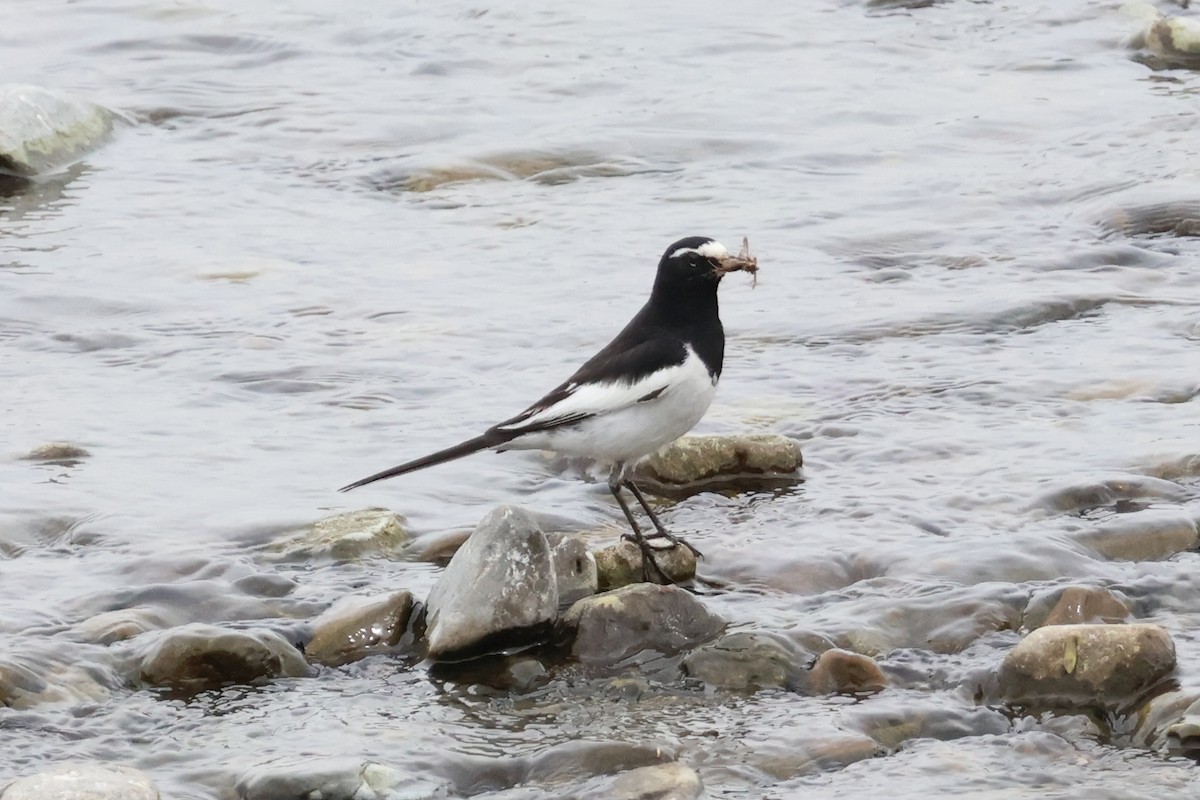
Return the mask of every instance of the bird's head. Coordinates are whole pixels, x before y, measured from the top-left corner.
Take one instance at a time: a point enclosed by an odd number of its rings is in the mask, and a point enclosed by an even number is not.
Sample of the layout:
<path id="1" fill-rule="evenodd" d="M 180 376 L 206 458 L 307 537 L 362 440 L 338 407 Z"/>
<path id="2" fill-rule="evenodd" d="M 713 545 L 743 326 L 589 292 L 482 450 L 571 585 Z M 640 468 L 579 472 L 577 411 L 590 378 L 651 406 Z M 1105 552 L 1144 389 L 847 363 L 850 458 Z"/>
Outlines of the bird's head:
<path id="1" fill-rule="evenodd" d="M 748 244 L 744 242 L 742 251 L 735 256 L 716 240 L 706 237 L 688 237 L 675 242 L 664 253 L 658 267 L 658 280 L 677 285 L 711 284 L 715 286 L 725 274 L 736 271 L 757 272 L 757 260 L 748 254 Z"/>

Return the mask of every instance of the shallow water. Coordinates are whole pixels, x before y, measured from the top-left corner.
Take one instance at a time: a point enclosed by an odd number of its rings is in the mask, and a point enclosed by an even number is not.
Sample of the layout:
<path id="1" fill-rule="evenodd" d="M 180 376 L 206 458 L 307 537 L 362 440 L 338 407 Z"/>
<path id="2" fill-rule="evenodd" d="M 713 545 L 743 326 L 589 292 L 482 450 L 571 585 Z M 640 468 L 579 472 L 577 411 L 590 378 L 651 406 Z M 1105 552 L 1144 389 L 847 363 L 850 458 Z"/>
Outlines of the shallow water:
<path id="1" fill-rule="evenodd" d="M 1197 199 L 1197 74 L 1147 69 L 1122 43 L 1138 24 L 1104 3 L 942 4 L 911 10 L 838 2 L 654 9 L 618 2 L 576 7 L 416 6 L 148 2 L 8 3 L 0 50 L 7 78 L 67 89 L 127 113 L 134 122 L 83 163 L 0 201 L 0 486 L 0 657 L 79 689 L 23 709 L 0 709 L 0 783 L 65 757 L 95 757 L 145 768 L 170 797 L 217 797 L 242 773 L 277 761 L 346 757 L 382 761 L 465 793 L 477 757 L 528 756 L 577 739 L 662 745 L 698 770 L 711 797 L 861 796 L 1146 797 L 1195 789 L 1194 767 L 1079 723 L 1005 716 L 973 704 L 971 676 L 994 665 L 1019 636 L 1007 622 L 1037 590 L 1065 582 L 1115 586 L 1174 636 L 1185 686 L 1200 650 L 1195 552 L 1156 561 L 1108 561 L 1076 537 L 1102 523 L 1158 513 L 1200 519 L 1200 239 L 1114 225 L 1125 209 Z M 401 562 L 289 565 L 264 559 L 261 546 L 279 532 L 339 510 L 383 504 L 405 514 L 419 535 L 470 526 L 501 501 L 615 530 L 620 514 L 601 484 L 583 484 L 534 454 L 483 455 L 341 496 L 332 489 L 369 472 L 463 439 L 541 396 L 619 328 L 643 301 L 658 254 L 673 239 L 696 233 L 751 241 L 762 268 L 756 290 L 735 276 L 721 290 L 728 345 L 723 385 L 699 432 L 777 431 L 804 440 L 807 483 L 784 494 L 691 497 L 665 515 L 707 554 L 701 573 L 725 588 L 705 600 L 740 626 L 814 633 L 846 645 L 866 624 L 874 638 L 858 647 L 910 680 L 867 700 L 770 693 L 724 698 L 663 690 L 619 705 L 568 675 L 529 696 L 487 696 L 381 658 L 304 679 L 177 700 L 126 685 L 127 649 L 85 643 L 77 625 L 108 609 L 147 607 L 170 626 L 193 620 L 290 631 L 343 595 L 429 590 L 436 568 Z M 845 766 L 802 758 L 809 743 L 870 729 L 866 714 L 945 717 L 894 753 Z M 84 446 L 91 456 L 54 464 L 20 458 L 52 440 Z"/>

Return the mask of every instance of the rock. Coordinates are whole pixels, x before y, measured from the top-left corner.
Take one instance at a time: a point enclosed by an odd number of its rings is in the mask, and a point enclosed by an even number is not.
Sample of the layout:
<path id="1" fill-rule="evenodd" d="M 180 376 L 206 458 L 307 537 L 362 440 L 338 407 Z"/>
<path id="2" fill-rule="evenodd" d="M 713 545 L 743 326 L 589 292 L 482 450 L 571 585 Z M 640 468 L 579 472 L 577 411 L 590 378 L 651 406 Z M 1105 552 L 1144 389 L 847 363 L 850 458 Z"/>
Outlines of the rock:
<path id="1" fill-rule="evenodd" d="M 239 800 L 286 800 L 305 798 L 311 800 L 429 800 L 446 797 L 444 785 L 415 777 L 384 765 L 352 759 L 327 758 L 286 760 L 248 770 L 237 781 L 234 788 Z"/>
<path id="2" fill-rule="evenodd" d="M 887 679 L 874 660 L 867 656 L 840 649 L 832 649 L 824 652 L 819 656 L 809 672 L 809 688 L 812 693 L 821 694 L 848 694 L 879 691 L 887 685 Z"/>
<path id="3" fill-rule="evenodd" d="M 752 765 L 757 769 L 783 782 L 804 775 L 833 772 L 858 761 L 885 755 L 887 750 L 869 736 L 838 733 L 821 736 L 804 736 L 798 743 L 789 740 L 785 743 L 769 740 L 756 744 L 751 755 Z"/>
<path id="4" fill-rule="evenodd" d="M 695 596 L 677 587 L 642 583 L 599 594 L 579 601 L 570 608 L 562 619 L 563 628 L 574 633 L 570 654 L 581 661 L 592 663 L 614 663 L 643 651 L 672 655 L 697 646 L 713 638 L 723 630 L 726 622 L 709 611 Z"/>
<path id="5" fill-rule="evenodd" d="M 117 609 L 97 614 L 75 626 L 75 631 L 83 640 L 106 645 L 134 638 L 149 631 L 169 627 L 172 623 L 164 612 L 148 607 L 136 607 Z"/>
<path id="6" fill-rule="evenodd" d="M 771 434 L 739 436 L 689 436 L 681 438 L 641 464 L 634 478 L 638 485 L 656 493 L 671 496 L 687 495 L 701 491 L 775 489 L 801 482 L 802 455 L 799 442 L 783 436 Z"/>
<path id="7" fill-rule="evenodd" d="M 278 634 L 268 631 L 245 632 L 196 623 L 164 631 L 143 649 L 140 670 L 141 680 L 149 684 L 191 693 L 228 684 L 246 684 L 279 677 L 303 677 L 309 675 L 311 669 L 298 651 Z"/>
<path id="8" fill-rule="evenodd" d="M 587 545 L 580 537 L 560 534 L 549 534 L 547 538 L 551 546 L 551 556 L 557 581 L 559 606 L 565 607 L 584 597 L 591 596 L 598 591 L 598 575 L 596 558 L 588 549 Z"/>
<path id="9" fill-rule="evenodd" d="M 451 530 L 428 536 L 423 536 L 412 541 L 405 549 L 404 554 L 407 559 L 444 565 L 448 564 L 450 560 L 467 540 L 471 534 L 471 530 Z"/>
<path id="10" fill-rule="evenodd" d="M 666 764 L 641 767 L 620 774 L 605 785 L 580 795 L 587 800 L 694 800 L 702 795 L 703 789 L 699 775 L 692 768 L 676 762 Z"/>
<path id="11" fill-rule="evenodd" d="M 1106 559 L 1112 560 L 1135 561 L 1163 560 L 1179 553 L 1195 549 L 1200 543 L 1200 534 L 1195 521 L 1185 513 L 1141 511 L 1133 514 L 1126 514 L 1091 531 L 1074 537 Z"/>
<path id="12" fill-rule="evenodd" d="M 331 666 L 339 666 L 377 653 L 393 653 L 404 649 L 401 644 L 414 608 L 414 598 L 410 591 L 401 591 L 366 605 L 336 606 L 313 621 L 314 633 L 305 647 L 305 654 L 310 662 Z"/>
<path id="13" fill-rule="evenodd" d="M 353 561 L 366 556 L 395 554 L 410 539 L 403 517 L 386 509 L 372 508 L 335 515 L 319 520 L 309 529 L 291 538 L 271 544 L 270 549 L 288 560 L 309 560 L 325 557 L 338 562 Z"/>
<path id="14" fill-rule="evenodd" d="M 67 94 L 32 85 L 8 84 L 0 87 L 0 171 L 27 177 L 54 170 L 73 161 L 105 140 L 112 131 L 115 115 L 106 109 Z"/>
<path id="15" fill-rule="evenodd" d="M 1137 746 L 1156 749 L 1164 743 L 1178 755 L 1184 746 L 1184 740 L 1179 738 L 1180 729 L 1175 728 L 1175 735 L 1178 741 L 1172 741 L 1169 732 L 1187 716 L 1200 715 L 1200 691 L 1193 688 L 1165 692 L 1155 695 L 1139 707 L 1135 716 L 1136 721 L 1131 741 Z"/>
<path id="16" fill-rule="evenodd" d="M 1170 65 L 1187 68 L 1200 68 L 1200 22 L 1192 18 L 1175 16 L 1157 19 L 1148 26 L 1144 34 L 1145 46 L 1151 53 L 1167 60 Z"/>
<path id="17" fill-rule="evenodd" d="M 918 739 L 950 740 L 986 736 L 999 736 L 1010 731 L 1013 723 L 1001 711 L 983 706 L 963 706 L 947 701 L 946 697 L 917 700 L 912 697 L 893 697 L 889 702 L 874 698 L 871 702 L 846 708 L 842 714 L 852 726 L 892 751 L 908 741 Z"/>
<path id="18" fill-rule="evenodd" d="M 41 445 L 22 456 L 22 460 L 29 460 L 68 466 L 73 466 L 83 459 L 90 457 L 91 453 L 82 447 L 68 443 L 55 442 Z M 0 128 L 0 138 L 4 133 Z"/>
<path id="19" fill-rule="evenodd" d="M 482 520 L 465 544 L 456 553 L 431 591 L 427 603 L 427 655 L 432 660 L 458 660 L 535 642 L 548 631 L 557 614 L 559 598 L 550 545 L 531 515 L 518 507 L 505 505 L 496 508 Z"/>
<path id="20" fill-rule="evenodd" d="M 725 635 L 716 641 L 698 648 L 687 654 L 681 664 L 684 674 L 715 688 L 730 690 L 750 690 L 776 688 L 803 692 L 808 686 L 807 666 L 815 657 L 783 635 L 761 632 L 748 632 L 742 631 Z"/>
<path id="21" fill-rule="evenodd" d="M 15 651 L 10 643 L 6 652 L 0 654 L 0 707 L 6 706 L 22 710 L 44 705 L 72 706 L 101 703 L 111 698 L 111 689 L 121 685 L 122 677 L 109 667 L 104 658 L 97 658 L 94 650 L 90 652 L 55 646 L 49 642 L 34 642 L 26 640 L 22 649 Z"/>
<path id="22" fill-rule="evenodd" d="M 1053 490 L 1040 496 L 1033 501 L 1032 506 L 1056 513 L 1069 513 L 1101 508 L 1115 507 L 1122 502 L 1142 501 L 1151 502 L 1162 500 L 1173 502 L 1185 502 L 1191 498 L 1191 492 L 1179 484 L 1169 480 L 1141 475 L 1120 475 L 1108 479 L 1072 485 Z"/>
<path id="23" fill-rule="evenodd" d="M 1024 626 L 1030 630 L 1050 625 L 1089 623 L 1120 623 L 1130 619 L 1131 609 L 1128 601 L 1123 595 L 1104 588 L 1092 586 L 1068 586 L 1041 592 L 1031 599 L 1024 613 Z"/>
<path id="24" fill-rule="evenodd" d="M 96 762 L 68 762 L 58 764 L 40 773 L 16 779 L 0 792 L 0 800 L 159 800 L 160 794 L 150 776 L 142 771 L 126 766 Z"/>
<path id="25" fill-rule="evenodd" d="M 1100 625 L 1079 624 L 1042 627 L 1027 635 L 1004 659 L 998 675 L 1001 694 L 1011 704 L 1041 706 L 1092 706 L 1113 707 L 1155 684 L 1172 672 L 1176 663 L 1174 643 L 1161 626 L 1146 624 Z"/>
<path id="26" fill-rule="evenodd" d="M 550 681 L 550 673 L 542 662 L 532 656 L 523 653 L 513 655 L 495 654 L 478 657 L 467 661 L 434 663 L 427 672 L 431 680 L 450 682 L 462 687 L 469 687 L 473 695 L 486 694 L 481 689 L 485 687 L 507 694 L 529 692 Z"/>
<path id="27" fill-rule="evenodd" d="M 641 550 L 635 543 L 624 540 L 594 553 L 599 591 L 605 591 L 636 583 L 644 582 Z M 696 575 L 697 559 L 690 549 L 684 546 L 677 546 L 666 550 L 656 552 L 654 556 L 655 562 L 670 582 L 677 584 L 692 580 Z M 666 583 L 663 577 L 651 567 L 649 575 L 653 582 Z"/>

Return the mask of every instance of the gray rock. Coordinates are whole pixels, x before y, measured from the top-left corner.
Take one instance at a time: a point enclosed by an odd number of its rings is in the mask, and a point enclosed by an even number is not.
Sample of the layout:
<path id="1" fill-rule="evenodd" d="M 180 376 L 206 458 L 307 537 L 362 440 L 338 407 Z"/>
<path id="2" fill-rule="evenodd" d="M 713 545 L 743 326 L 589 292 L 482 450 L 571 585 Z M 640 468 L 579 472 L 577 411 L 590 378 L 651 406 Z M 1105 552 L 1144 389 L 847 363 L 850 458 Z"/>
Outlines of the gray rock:
<path id="1" fill-rule="evenodd" d="M 1046 706 L 1092 706 L 1113 707 L 1153 685 L 1171 673 L 1176 663 L 1174 643 L 1161 626 L 1146 624 L 1098 625 L 1080 624 L 1042 627 L 1029 634 L 1005 657 L 998 674 L 1001 693 L 1008 702 L 1021 705 Z"/>
<path id="2" fill-rule="evenodd" d="M 874 659 L 864 655 L 840 649 L 831 649 L 822 653 L 813 665 L 808 676 L 810 692 L 817 694 L 847 694 L 879 691 L 889 683 Z"/>
<path id="3" fill-rule="evenodd" d="M 272 544 L 268 549 L 288 560 L 311 560 L 315 558 L 330 558 L 338 562 L 352 561 L 368 556 L 378 555 L 389 556 L 397 554 L 410 537 L 403 517 L 386 509 L 372 508 L 339 514 L 319 520 L 308 529 L 294 536 Z"/>
<path id="4" fill-rule="evenodd" d="M 1190 742 L 1185 730 L 1176 726 L 1190 717 L 1193 724 L 1200 719 L 1200 690 L 1190 688 L 1159 693 L 1141 705 L 1134 716 L 1136 721 L 1131 740 L 1135 745 L 1148 748 L 1156 748 L 1164 744 L 1174 754 L 1184 754 L 1189 749 L 1195 749 L 1196 741 Z"/>
<path id="5" fill-rule="evenodd" d="M 717 636 L 725 626 L 725 621 L 711 612 L 695 596 L 677 587 L 641 583 L 596 595 L 576 602 L 562 618 L 562 626 L 574 635 L 570 653 L 581 661 L 593 663 L 613 663 L 643 651 L 672 655 L 698 646 Z"/>
<path id="6" fill-rule="evenodd" d="M 1200 543 L 1196 521 L 1183 512 L 1164 512 L 1142 511 L 1135 514 L 1126 514 L 1113 521 L 1075 537 L 1079 541 L 1105 558 L 1112 560 L 1135 561 L 1163 560 L 1179 553 L 1195 549 Z"/>
<path id="7" fill-rule="evenodd" d="M 545 635 L 557 614 L 559 598 L 550 545 L 531 515 L 516 506 L 500 506 L 488 514 L 454 556 L 431 591 L 427 603 L 427 655 L 434 660 L 457 660 L 532 643 Z"/>
<path id="8" fill-rule="evenodd" d="M 589 550 L 584 540 L 577 536 L 558 534 L 548 534 L 547 538 L 551 546 L 551 555 L 556 575 L 560 608 L 568 606 L 578 600 L 596 593 L 598 589 L 598 575 L 596 558 Z"/>
<path id="9" fill-rule="evenodd" d="M 226 629 L 196 623 L 164 631 L 142 647 L 140 669 L 141 680 L 151 685 L 167 687 L 186 692 L 196 692 L 229 684 L 246 684 L 279 677 L 303 677 L 311 674 L 311 669 L 300 653 L 278 634 L 268 631 L 247 632 Z"/>
<path id="10" fill-rule="evenodd" d="M 85 653 L 73 648 L 54 646 L 50 642 L 38 643 L 26 640 L 21 650 L 10 649 L 0 655 L 0 705 L 22 710 L 48 704 L 67 707 L 105 702 L 111 697 L 111 689 L 123 683 L 122 677 L 94 653 Z"/>
<path id="11" fill-rule="evenodd" d="M 880 698 L 844 709 L 843 716 L 847 722 L 889 750 L 893 750 L 913 739 L 935 739 L 944 741 L 983 736 L 998 736 L 1011 731 L 1012 723 L 1002 711 L 982 706 L 964 706 L 945 696 L 922 699 L 893 695 L 889 701 Z"/>
<path id="12" fill-rule="evenodd" d="M 626 540 L 621 541 L 594 553 L 599 591 L 605 591 L 637 583 L 644 582 L 642 553 L 638 545 Z M 662 574 L 650 567 L 649 574 L 651 581 L 658 583 L 681 583 L 694 579 L 697 568 L 696 555 L 686 546 L 677 546 L 669 549 L 658 551 L 654 554 L 654 559 Z"/>
<path id="13" fill-rule="evenodd" d="M 400 591 L 388 597 L 364 605 L 336 606 L 313 621 L 314 633 L 304 649 L 309 662 L 332 666 L 339 666 L 377 653 L 395 653 L 404 649 L 401 644 L 414 608 L 414 598 L 410 591 Z"/>
<path id="14" fill-rule="evenodd" d="M 1109 624 L 1125 622 L 1132 615 L 1128 599 L 1116 592 L 1097 586 L 1067 586 L 1044 591 L 1032 597 L 1024 613 L 1024 625 L 1029 631 L 1048 625 L 1091 623 L 1104 623 Z"/>
<path id="15" fill-rule="evenodd" d="M 876 741 L 867 736 L 859 734 L 849 734 L 841 731 L 818 736 L 802 735 L 799 741 L 793 741 L 791 737 L 782 742 L 769 740 L 755 745 L 751 757 L 751 763 L 754 768 L 780 780 L 790 780 L 803 775 L 832 772 L 856 762 L 885 755 L 888 751 Z"/>
<path id="16" fill-rule="evenodd" d="M 23 176 L 31 176 L 56 169 L 74 160 L 106 139 L 112 131 L 114 114 L 106 109 L 63 93 L 31 85 L 9 84 L 0 87 L 0 171 Z"/>
<path id="17" fill-rule="evenodd" d="M 142 771 L 126 766 L 96 762 L 69 762 L 56 765 L 41 773 L 16 779 L 0 792 L 0 800 L 159 800 L 160 794 L 150 776 Z"/>
<path id="18" fill-rule="evenodd" d="M 720 489 L 749 490 L 776 488 L 795 484 L 803 479 L 799 472 L 803 462 L 799 442 L 783 436 L 770 434 L 739 436 L 691 436 L 683 437 L 640 465 L 635 480 L 639 485 L 657 493 L 675 496 Z"/>
<path id="19" fill-rule="evenodd" d="M 447 797 L 444 785 L 415 777 L 401 771 L 377 763 L 335 758 L 307 759 L 277 762 L 247 771 L 235 783 L 235 793 L 240 800 L 286 800 L 305 798 L 311 800 L 430 800 Z"/>
<path id="20" fill-rule="evenodd" d="M 715 688 L 738 691 L 771 688 L 804 691 L 808 685 L 807 665 L 814 659 L 813 654 L 805 650 L 785 636 L 763 632 L 743 632 L 728 634 L 687 654 L 682 663 L 683 673 Z"/>

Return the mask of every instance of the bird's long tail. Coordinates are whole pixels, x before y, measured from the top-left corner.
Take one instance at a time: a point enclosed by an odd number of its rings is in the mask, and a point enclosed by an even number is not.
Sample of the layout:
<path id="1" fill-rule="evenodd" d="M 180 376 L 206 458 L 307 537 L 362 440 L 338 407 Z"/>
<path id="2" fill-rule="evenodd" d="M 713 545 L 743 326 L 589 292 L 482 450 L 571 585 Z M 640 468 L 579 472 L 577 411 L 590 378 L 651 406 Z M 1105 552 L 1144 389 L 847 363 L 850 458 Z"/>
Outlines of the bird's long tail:
<path id="1" fill-rule="evenodd" d="M 482 435 L 445 449 L 379 472 L 342 487 L 337 491 L 345 492 L 365 485 L 464 457 L 471 454 L 504 444 L 513 437 L 501 432 L 488 431 Z"/>

